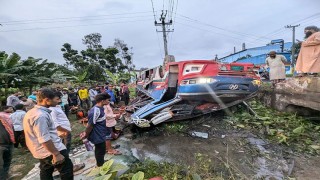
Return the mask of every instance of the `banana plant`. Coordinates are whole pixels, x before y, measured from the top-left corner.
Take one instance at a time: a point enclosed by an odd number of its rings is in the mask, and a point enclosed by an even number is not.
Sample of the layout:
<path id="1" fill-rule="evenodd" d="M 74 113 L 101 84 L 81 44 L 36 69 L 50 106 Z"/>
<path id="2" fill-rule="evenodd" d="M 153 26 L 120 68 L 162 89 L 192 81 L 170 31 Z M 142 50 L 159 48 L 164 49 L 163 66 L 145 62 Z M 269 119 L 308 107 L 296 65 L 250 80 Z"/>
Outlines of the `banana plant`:
<path id="1" fill-rule="evenodd" d="M 29 66 L 25 66 L 20 62 L 21 58 L 17 53 L 12 53 L 10 56 L 3 51 L 1 52 L 0 53 L 0 80 L 1 78 L 0 84 L 2 84 L 2 82 L 5 86 L 5 96 L 9 95 L 7 94 L 9 85 L 14 79 L 14 78 L 18 77 L 18 72 L 29 68 Z"/>
<path id="2" fill-rule="evenodd" d="M 105 71 L 108 77 L 110 82 L 113 84 L 115 84 L 115 85 L 120 83 L 121 82 L 128 82 L 126 81 L 130 80 L 131 77 L 135 77 L 135 75 L 134 74 L 126 73 L 117 73 L 115 74 L 111 72 L 110 71 L 105 69 Z"/>

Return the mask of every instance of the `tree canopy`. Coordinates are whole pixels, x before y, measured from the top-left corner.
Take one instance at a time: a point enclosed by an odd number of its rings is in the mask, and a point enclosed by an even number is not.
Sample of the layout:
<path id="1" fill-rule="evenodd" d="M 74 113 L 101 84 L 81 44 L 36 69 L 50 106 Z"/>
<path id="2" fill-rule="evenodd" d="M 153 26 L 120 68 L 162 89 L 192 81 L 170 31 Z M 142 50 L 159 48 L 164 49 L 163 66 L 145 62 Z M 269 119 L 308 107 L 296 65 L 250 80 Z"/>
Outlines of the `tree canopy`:
<path id="1" fill-rule="evenodd" d="M 112 46 L 104 47 L 102 44 L 102 37 L 100 33 L 92 33 L 87 35 L 82 39 L 82 43 L 85 45 L 86 49 L 82 50 L 77 50 L 73 49 L 71 44 L 67 43 L 63 44 L 61 50 L 63 52 L 63 56 L 65 60 L 67 65 L 77 70 L 78 75 L 82 75 L 86 71 L 86 75 L 85 79 L 92 81 L 103 81 L 108 79 L 109 77 L 105 70 L 114 73 L 122 74 L 129 73 L 133 70 L 134 66 L 132 62 L 132 48 L 119 39 L 115 39 L 115 40 Z"/>

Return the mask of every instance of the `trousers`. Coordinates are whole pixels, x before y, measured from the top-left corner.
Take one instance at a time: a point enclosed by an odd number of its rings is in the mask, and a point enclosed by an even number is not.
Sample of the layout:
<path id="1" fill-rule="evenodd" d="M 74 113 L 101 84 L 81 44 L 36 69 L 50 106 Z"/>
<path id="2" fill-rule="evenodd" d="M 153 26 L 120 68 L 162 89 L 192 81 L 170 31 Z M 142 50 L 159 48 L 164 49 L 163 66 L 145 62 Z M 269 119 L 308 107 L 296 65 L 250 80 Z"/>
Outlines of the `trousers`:
<path id="1" fill-rule="evenodd" d="M 104 158 L 106 151 L 106 144 L 104 141 L 103 143 L 95 144 L 95 157 L 97 164 L 98 167 L 102 166 L 104 163 Z"/>
<path id="2" fill-rule="evenodd" d="M 11 163 L 12 158 L 12 154 L 13 146 L 11 145 L 0 145 L 0 179 L 2 180 L 6 180 L 8 177 L 8 173 Z"/>
<path id="3" fill-rule="evenodd" d="M 53 165 L 52 162 L 53 157 L 52 155 L 43 159 L 40 159 L 40 167 L 39 165 L 40 171 L 40 179 L 43 180 L 53 180 L 53 176 L 52 175 L 54 171 L 55 168 L 59 171 L 61 180 L 73 180 L 73 164 L 68 155 L 67 150 L 63 150 L 59 153 L 65 157 L 65 159 L 63 163 L 58 165 Z"/>

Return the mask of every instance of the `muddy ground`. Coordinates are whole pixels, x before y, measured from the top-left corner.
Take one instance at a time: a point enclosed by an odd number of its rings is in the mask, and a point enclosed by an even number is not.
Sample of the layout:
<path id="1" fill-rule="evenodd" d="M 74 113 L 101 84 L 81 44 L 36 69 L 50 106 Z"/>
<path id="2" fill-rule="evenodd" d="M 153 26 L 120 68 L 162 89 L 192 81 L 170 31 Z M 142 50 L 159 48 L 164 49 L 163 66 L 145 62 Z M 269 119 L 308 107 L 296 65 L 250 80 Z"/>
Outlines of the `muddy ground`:
<path id="1" fill-rule="evenodd" d="M 167 161 L 186 165 L 195 166 L 195 154 L 199 153 L 205 155 L 212 159 L 212 163 L 216 172 L 223 174 L 227 174 L 232 177 L 244 179 L 287 179 L 291 178 L 302 179 L 320 179 L 320 158 L 319 156 L 293 152 L 290 147 L 269 142 L 260 133 L 254 133 L 240 129 L 235 129 L 227 124 L 223 119 L 223 113 L 213 114 L 213 115 L 192 120 L 176 123 L 166 124 L 161 127 L 152 128 L 147 130 L 135 129 L 133 131 L 136 136 L 132 143 L 132 154 L 140 160 L 148 158 L 157 161 Z M 191 137 L 190 132 L 194 131 L 208 133 L 208 138 Z"/>

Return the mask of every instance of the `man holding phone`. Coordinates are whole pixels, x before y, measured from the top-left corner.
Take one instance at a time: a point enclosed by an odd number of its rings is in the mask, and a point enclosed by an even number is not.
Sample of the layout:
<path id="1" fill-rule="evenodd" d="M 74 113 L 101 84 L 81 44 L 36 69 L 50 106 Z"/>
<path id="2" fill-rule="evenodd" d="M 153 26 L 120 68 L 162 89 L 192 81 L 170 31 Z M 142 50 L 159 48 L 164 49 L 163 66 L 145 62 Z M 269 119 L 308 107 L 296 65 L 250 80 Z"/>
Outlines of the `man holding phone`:
<path id="1" fill-rule="evenodd" d="M 37 93 L 37 105 L 32 109 L 27 112 L 24 118 L 23 122 L 26 144 L 33 156 L 40 161 L 40 180 L 48 179 L 53 180 L 52 174 L 53 174 L 55 168 L 59 171 L 61 180 L 73 180 L 73 166 L 72 162 L 69 158 L 67 150 L 60 137 L 58 136 L 56 127 L 50 115 L 51 111 L 49 107 L 55 106 L 59 103 L 55 100 L 56 94 L 53 90 L 47 89 L 43 89 Z"/>

